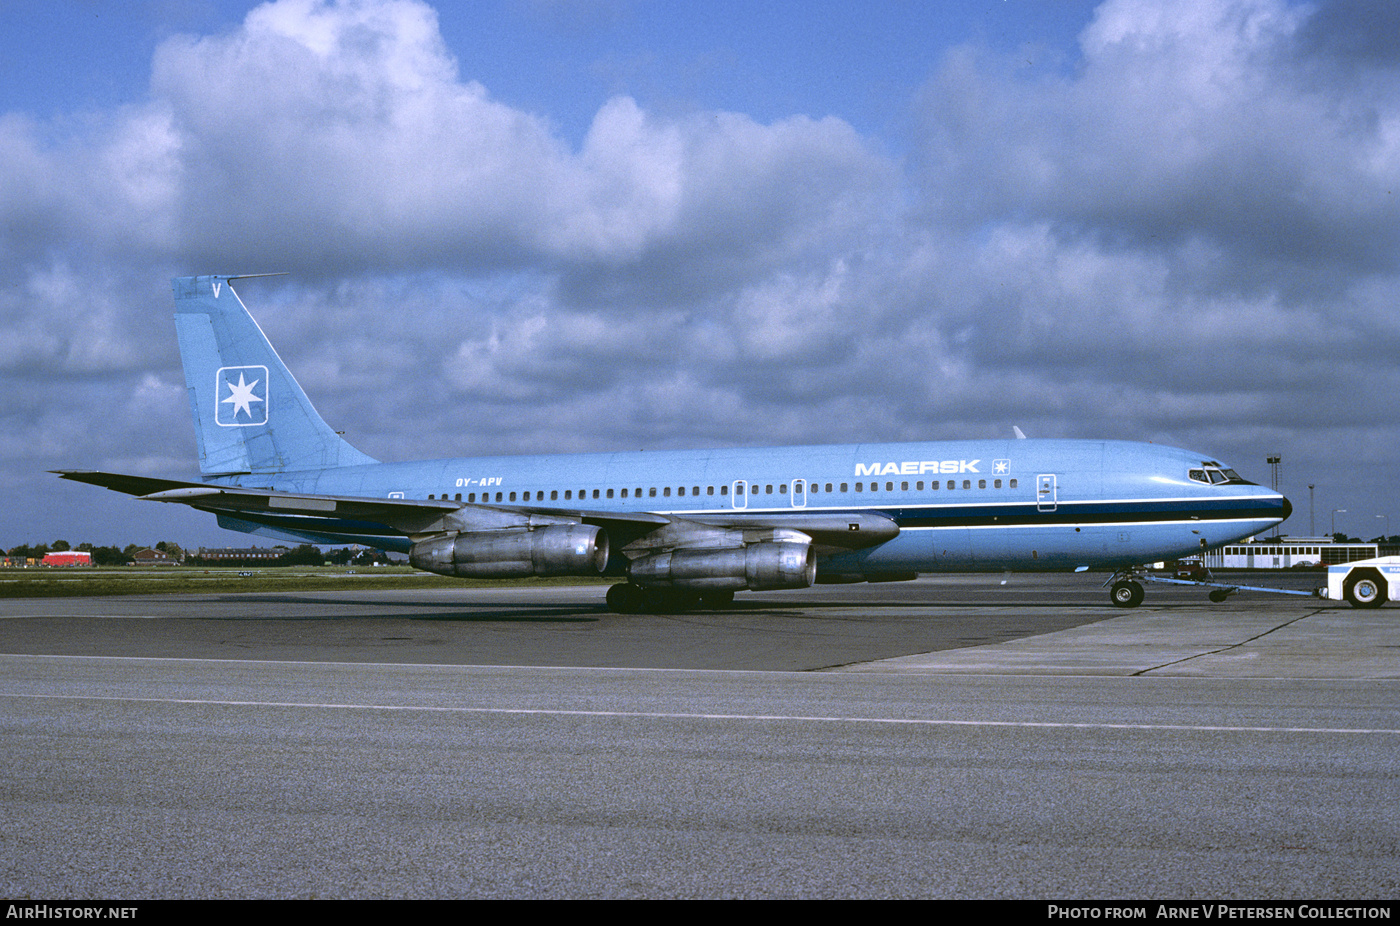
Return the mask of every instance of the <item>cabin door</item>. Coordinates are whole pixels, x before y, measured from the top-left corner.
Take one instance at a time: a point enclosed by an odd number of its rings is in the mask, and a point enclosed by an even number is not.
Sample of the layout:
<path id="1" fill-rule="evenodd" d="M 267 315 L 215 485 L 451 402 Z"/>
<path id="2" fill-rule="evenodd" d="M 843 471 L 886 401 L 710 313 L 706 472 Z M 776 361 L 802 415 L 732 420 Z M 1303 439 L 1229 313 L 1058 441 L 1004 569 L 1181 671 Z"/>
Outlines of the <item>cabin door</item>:
<path id="1" fill-rule="evenodd" d="M 1052 512 L 1056 510 L 1057 504 L 1057 478 L 1055 474 L 1042 474 L 1037 477 L 1037 510 L 1041 512 Z"/>
<path id="2" fill-rule="evenodd" d="M 791 482 L 791 505 L 795 508 L 805 508 L 807 503 L 806 485 L 805 480 L 798 479 Z"/>

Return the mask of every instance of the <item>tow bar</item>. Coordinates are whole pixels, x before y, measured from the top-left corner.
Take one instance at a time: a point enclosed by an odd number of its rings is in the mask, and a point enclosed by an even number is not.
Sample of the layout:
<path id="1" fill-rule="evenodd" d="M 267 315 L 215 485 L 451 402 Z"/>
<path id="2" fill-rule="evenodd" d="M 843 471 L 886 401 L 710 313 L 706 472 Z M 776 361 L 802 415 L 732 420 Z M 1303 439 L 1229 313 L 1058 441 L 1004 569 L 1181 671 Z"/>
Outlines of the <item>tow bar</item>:
<path id="1" fill-rule="evenodd" d="M 1104 588 L 1114 584 L 1116 590 L 1119 585 L 1145 581 L 1211 589 L 1208 596 L 1211 601 L 1217 603 L 1225 601 L 1230 595 L 1240 591 L 1247 591 L 1308 597 L 1326 598 L 1323 588 L 1309 591 L 1223 583 L 1212 581 L 1169 578 L 1164 576 L 1159 576 L 1143 571 L 1127 571 L 1113 574 L 1104 584 Z M 1122 606 L 1133 606 L 1137 601 L 1128 604 L 1126 594 L 1121 601 Z M 1120 599 L 1115 594 L 1115 603 L 1120 603 Z M 1140 585 L 1137 599 L 1140 601 Z"/>

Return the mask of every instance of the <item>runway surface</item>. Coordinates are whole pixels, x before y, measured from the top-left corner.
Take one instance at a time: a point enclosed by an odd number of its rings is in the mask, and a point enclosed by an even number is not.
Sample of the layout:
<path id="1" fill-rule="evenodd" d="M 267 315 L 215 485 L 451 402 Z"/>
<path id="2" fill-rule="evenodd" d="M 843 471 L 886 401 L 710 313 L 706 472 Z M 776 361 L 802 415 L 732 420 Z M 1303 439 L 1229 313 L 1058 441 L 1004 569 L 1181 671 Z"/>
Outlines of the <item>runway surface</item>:
<path id="1" fill-rule="evenodd" d="M 1239 597 L 1211 606 L 1198 591 L 1150 588 L 1146 605 L 1131 613 L 1108 607 L 1100 577 L 1023 578 L 967 577 L 756 596 L 734 611 L 648 617 L 607 614 L 600 588 L 244 596 L 0 601 L 0 803 L 0 895 L 54 898 L 257 897 L 893 897 L 1387 899 L 1400 893 L 1400 640 L 1395 607 L 1365 612 L 1305 598 Z"/>

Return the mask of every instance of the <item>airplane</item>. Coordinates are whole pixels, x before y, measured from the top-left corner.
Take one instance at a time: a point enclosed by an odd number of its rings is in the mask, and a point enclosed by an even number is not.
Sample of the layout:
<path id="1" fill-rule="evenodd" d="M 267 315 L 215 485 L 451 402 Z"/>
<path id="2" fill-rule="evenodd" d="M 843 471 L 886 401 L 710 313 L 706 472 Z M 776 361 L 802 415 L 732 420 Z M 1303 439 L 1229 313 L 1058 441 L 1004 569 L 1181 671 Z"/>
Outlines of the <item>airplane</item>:
<path id="1" fill-rule="evenodd" d="M 535 576 L 617 576 L 605 599 L 611 611 L 630 613 L 726 607 L 737 592 L 803 588 L 822 583 L 898 581 L 937 572 L 1112 571 L 1110 603 L 1123 608 L 1141 604 L 1143 564 L 1193 555 L 1266 531 L 1290 515 L 1291 502 L 1203 454 L 1156 444 L 1111 440 L 1022 439 L 924 442 L 482 457 L 383 463 L 354 448 L 324 422 L 231 286 L 246 276 L 208 275 L 173 279 L 177 334 L 197 436 L 201 482 L 79 470 L 54 471 L 63 478 L 212 513 L 224 529 L 318 544 L 360 544 L 407 554 L 414 568 L 448 576 L 489 579 Z"/>

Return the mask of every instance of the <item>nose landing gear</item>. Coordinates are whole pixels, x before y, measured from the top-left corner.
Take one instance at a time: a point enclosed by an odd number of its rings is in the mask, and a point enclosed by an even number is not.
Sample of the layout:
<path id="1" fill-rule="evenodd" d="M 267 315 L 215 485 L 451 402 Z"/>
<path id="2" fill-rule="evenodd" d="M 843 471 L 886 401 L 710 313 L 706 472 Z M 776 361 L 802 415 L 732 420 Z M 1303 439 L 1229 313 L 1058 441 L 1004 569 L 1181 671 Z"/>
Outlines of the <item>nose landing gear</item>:
<path id="1" fill-rule="evenodd" d="M 1116 574 L 1111 580 L 1112 586 L 1110 593 L 1110 600 L 1114 606 L 1122 608 L 1134 608 L 1140 605 L 1144 597 L 1144 590 L 1142 585 L 1132 576 L 1121 578 Z"/>

